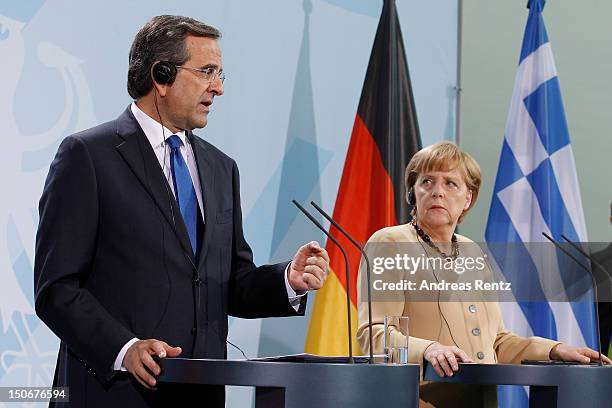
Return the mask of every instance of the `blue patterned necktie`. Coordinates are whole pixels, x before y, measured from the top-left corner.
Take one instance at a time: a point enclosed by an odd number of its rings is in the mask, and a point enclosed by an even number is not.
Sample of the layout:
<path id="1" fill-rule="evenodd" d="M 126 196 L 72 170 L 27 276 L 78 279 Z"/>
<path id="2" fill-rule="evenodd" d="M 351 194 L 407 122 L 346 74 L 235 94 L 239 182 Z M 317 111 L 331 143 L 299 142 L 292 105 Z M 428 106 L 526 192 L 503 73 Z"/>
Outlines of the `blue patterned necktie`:
<path id="1" fill-rule="evenodd" d="M 179 206 L 189 237 L 194 255 L 197 254 L 197 210 L 198 204 L 196 195 L 192 180 L 187 166 L 180 151 L 182 141 L 178 135 L 173 135 L 166 140 L 171 149 L 170 160 L 171 170 L 176 200 Z"/>

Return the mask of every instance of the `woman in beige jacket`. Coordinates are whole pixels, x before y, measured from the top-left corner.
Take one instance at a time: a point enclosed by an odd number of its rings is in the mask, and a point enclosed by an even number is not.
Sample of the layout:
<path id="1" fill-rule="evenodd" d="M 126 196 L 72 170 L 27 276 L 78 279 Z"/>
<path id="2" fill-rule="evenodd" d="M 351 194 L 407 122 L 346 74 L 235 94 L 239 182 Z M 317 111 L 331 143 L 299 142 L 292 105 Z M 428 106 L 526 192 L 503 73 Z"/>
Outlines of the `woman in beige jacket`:
<path id="1" fill-rule="evenodd" d="M 458 362 L 497 363 L 507 363 L 516 364 L 525 359 L 538 360 L 554 359 L 587 363 L 592 359 L 598 359 L 598 353 L 588 348 L 576 348 L 554 341 L 538 337 L 521 337 L 505 329 L 498 302 L 479 300 L 473 297 L 464 301 L 446 302 L 411 299 L 406 292 L 401 291 L 392 298 L 375 301 L 372 306 L 372 326 L 374 354 L 383 353 L 383 320 L 385 315 L 396 316 L 409 316 L 408 358 L 410 363 L 422 363 L 427 360 L 441 377 L 459 370 Z M 385 228 L 374 233 L 368 242 L 368 246 L 376 245 L 401 246 L 416 255 L 430 258 L 456 259 L 459 253 L 460 244 L 472 242 L 468 239 L 454 233 L 457 225 L 476 202 L 481 182 L 480 168 L 473 158 L 451 142 L 439 142 L 416 153 L 406 168 L 406 187 L 408 201 L 414 206 L 412 223 Z M 358 283 L 359 325 L 356 337 L 363 351 L 369 351 L 367 289 L 360 276 Z M 421 399 L 433 393 L 436 401 L 450 400 L 456 406 L 458 396 L 446 393 L 448 398 L 440 398 L 446 384 L 421 385 Z M 395 330 L 391 336 L 404 336 L 401 332 Z M 432 386 L 438 390 L 431 393 Z"/>

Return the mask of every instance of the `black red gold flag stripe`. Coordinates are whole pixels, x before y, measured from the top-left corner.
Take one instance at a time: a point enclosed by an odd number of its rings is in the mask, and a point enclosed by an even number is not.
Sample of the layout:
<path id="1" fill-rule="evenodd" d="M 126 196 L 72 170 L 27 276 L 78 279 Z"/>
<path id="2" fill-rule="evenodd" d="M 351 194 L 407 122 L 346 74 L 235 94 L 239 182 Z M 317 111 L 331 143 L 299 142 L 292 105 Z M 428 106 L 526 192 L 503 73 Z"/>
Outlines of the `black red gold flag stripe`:
<path id="1" fill-rule="evenodd" d="M 364 244 L 375 231 L 384 227 L 407 222 L 409 216 L 404 187 L 404 170 L 413 154 L 421 148 L 421 142 L 405 50 L 394 0 L 385 0 L 371 54 L 347 153 L 332 217 L 360 243 Z M 323 355 L 344 355 L 348 354 L 346 326 L 346 289 L 345 268 L 342 255 L 336 246 L 328 240 L 326 248 L 330 256 L 330 276 L 323 289 L 318 292 L 314 305 L 305 346 L 305 352 Z M 340 241 L 347 251 L 351 268 L 350 288 L 353 316 L 356 316 L 356 284 L 360 253 L 336 230 L 332 228 L 332 235 Z M 353 319 L 353 338 L 357 319 Z"/>

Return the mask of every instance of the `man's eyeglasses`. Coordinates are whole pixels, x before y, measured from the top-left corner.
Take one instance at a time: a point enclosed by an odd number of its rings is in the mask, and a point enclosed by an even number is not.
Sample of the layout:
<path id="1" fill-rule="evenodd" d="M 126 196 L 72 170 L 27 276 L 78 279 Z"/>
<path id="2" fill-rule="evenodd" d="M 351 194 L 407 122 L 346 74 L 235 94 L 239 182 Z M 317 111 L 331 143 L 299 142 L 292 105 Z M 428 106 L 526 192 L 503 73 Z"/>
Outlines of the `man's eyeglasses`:
<path id="1" fill-rule="evenodd" d="M 226 77 L 225 73 L 220 70 L 211 67 L 202 69 L 183 66 L 178 66 L 177 64 L 176 68 L 180 68 L 189 70 L 194 72 L 198 72 L 203 80 L 207 82 L 211 82 L 215 80 L 215 79 L 219 79 L 223 84 Z"/>

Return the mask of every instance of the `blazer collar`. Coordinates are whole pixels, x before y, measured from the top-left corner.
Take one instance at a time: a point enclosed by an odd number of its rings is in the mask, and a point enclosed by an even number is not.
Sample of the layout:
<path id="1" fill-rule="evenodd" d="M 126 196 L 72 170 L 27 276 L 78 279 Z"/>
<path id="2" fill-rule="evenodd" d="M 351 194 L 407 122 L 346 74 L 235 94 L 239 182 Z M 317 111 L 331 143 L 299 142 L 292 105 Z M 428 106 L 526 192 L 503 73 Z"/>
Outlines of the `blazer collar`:
<path id="1" fill-rule="evenodd" d="M 212 239 L 212 231 L 216 218 L 215 185 L 215 165 L 209 145 L 189 131 L 187 135 L 193 149 L 201 185 L 204 212 L 203 216 L 205 221 L 204 231 L 204 235 L 198 259 L 201 268 Z"/>
<path id="2" fill-rule="evenodd" d="M 195 260 L 186 227 L 180 214 L 180 210 L 168 183 L 162 172 L 150 143 L 134 117 L 129 106 L 117 120 L 117 134 L 122 140 L 116 148 L 158 207 L 165 218 L 172 228 L 191 263 L 194 264 Z"/>

